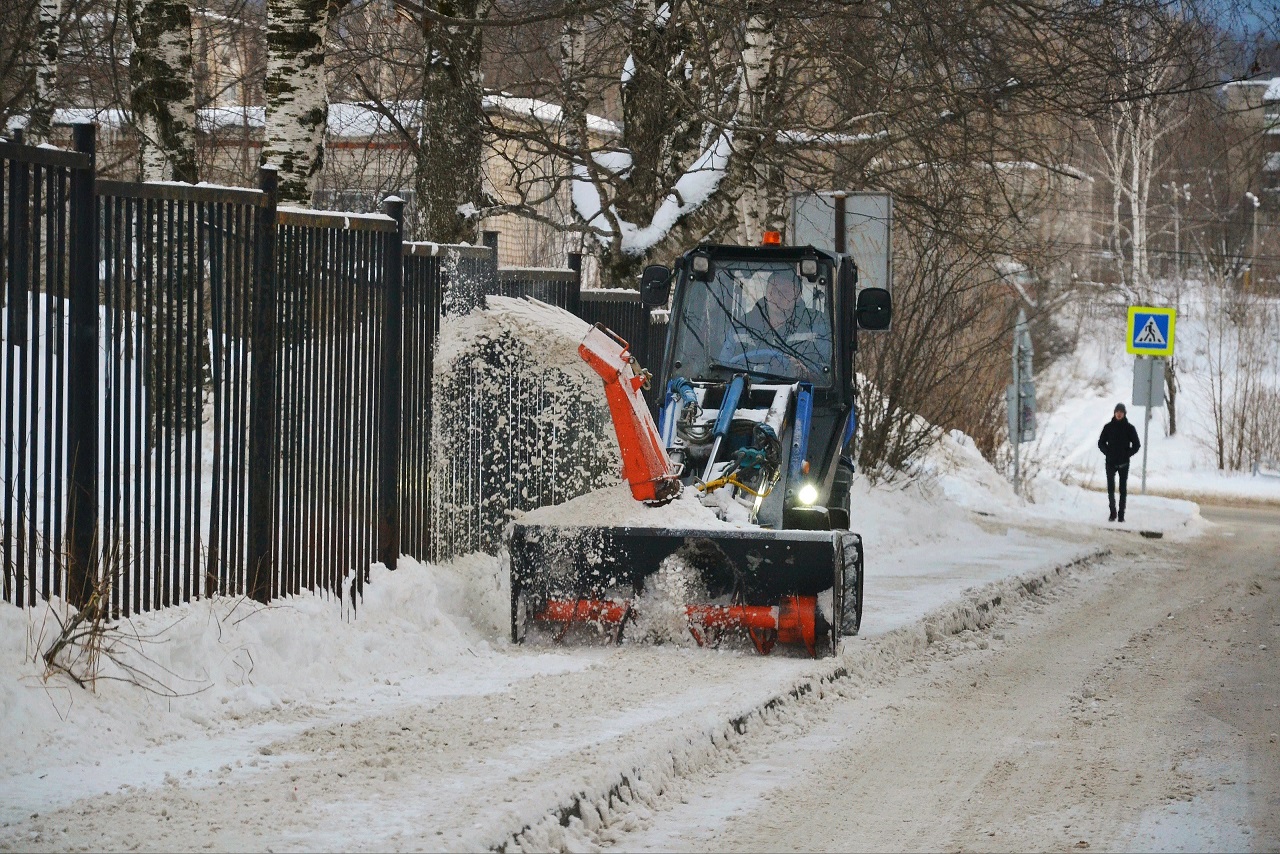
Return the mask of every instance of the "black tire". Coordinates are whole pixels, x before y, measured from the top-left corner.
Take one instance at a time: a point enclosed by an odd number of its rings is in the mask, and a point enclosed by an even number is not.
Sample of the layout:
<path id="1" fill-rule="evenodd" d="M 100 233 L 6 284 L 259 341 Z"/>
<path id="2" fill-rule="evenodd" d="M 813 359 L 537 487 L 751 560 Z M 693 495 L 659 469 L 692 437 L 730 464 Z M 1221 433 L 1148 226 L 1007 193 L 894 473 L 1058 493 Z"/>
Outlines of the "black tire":
<path id="1" fill-rule="evenodd" d="M 852 532 L 841 532 L 840 537 L 840 559 L 836 568 L 835 605 L 838 633 L 844 636 L 856 636 L 860 629 L 863 606 L 863 584 L 864 576 L 862 540 L 860 535 Z"/>

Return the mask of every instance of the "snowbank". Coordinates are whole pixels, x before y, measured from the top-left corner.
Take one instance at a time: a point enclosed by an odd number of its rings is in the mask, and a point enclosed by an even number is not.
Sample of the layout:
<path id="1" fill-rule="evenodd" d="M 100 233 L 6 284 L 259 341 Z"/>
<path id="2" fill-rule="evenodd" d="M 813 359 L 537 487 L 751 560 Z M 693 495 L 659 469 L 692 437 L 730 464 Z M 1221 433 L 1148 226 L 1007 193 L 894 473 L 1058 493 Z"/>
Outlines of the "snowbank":
<path id="1" fill-rule="evenodd" d="M 49 646 L 70 613 L 60 600 L 29 611 L 0 607 L 0 710 L 9 732 L 0 768 L 9 773 L 38 765 L 53 743 L 64 756 L 81 757 L 138 749 L 197 732 L 214 733 L 230 723 L 306 703 L 313 705 L 355 695 L 387 700 L 394 680 L 491 655 L 500 631 L 494 616 L 506 608 L 505 585 L 495 577 L 496 565 L 463 561 L 448 567 L 429 566 L 404 558 L 396 573 L 375 564 L 357 611 L 337 599 L 306 593 L 265 606 L 251 600 L 217 597 L 123 620 L 109 627 L 95 691 L 76 688 L 63 676 L 47 676 L 38 654 Z"/>

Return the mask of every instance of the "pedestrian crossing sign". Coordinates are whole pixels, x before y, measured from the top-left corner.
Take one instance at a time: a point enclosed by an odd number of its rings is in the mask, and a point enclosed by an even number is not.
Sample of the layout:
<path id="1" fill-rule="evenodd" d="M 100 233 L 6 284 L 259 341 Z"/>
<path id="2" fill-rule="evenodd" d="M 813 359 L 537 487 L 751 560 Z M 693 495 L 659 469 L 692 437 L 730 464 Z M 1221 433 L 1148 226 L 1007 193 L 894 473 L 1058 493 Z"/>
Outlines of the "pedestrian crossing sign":
<path id="1" fill-rule="evenodd" d="M 1176 309 L 1141 306 L 1130 306 L 1128 310 L 1127 337 L 1127 352 L 1135 355 L 1157 357 L 1167 357 L 1173 354 Z"/>

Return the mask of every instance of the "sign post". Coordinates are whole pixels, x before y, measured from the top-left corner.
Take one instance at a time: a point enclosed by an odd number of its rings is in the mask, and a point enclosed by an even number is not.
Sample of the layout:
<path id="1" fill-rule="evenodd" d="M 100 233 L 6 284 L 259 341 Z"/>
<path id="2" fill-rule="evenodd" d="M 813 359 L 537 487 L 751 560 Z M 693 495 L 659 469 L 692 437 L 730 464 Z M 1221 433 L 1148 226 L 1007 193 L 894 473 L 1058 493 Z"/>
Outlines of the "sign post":
<path id="1" fill-rule="evenodd" d="M 1142 447 L 1143 452 L 1141 492 L 1146 495 L 1146 484 L 1149 426 L 1153 408 L 1164 406 L 1164 358 L 1173 354 L 1176 309 L 1141 306 L 1131 306 L 1128 310 L 1127 337 L 1127 351 L 1136 356 L 1134 371 L 1133 404 L 1145 407 Z"/>
<path id="2" fill-rule="evenodd" d="M 1149 425 L 1152 409 L 1164 406 L 1164 386 L 1163 377 L 1165 360 L 1157 357 L 1137 356 L 1135 360 L 1132 398 L 1134 406 L 1145 406 L 1143 439 L 1142 494 L 1146 494 L 1146 477 Z"/>
<path id="3" fill-rule="evenodd" d="M 1029 326 L 1024 311 L 1020 310 L 1012 350 L 1012 367 L 1013 381 L 1006 391 L 1009 437 L 1013 453 L 1013 484 L 1016 495 L 1020 490 L 1021 484 L 1020 467 L 1020 445 L 1024 442 L 1034 441 L 1035 435 L 1035 388 L 1032 376 L 1032 360 L 1033 352 Z"/>

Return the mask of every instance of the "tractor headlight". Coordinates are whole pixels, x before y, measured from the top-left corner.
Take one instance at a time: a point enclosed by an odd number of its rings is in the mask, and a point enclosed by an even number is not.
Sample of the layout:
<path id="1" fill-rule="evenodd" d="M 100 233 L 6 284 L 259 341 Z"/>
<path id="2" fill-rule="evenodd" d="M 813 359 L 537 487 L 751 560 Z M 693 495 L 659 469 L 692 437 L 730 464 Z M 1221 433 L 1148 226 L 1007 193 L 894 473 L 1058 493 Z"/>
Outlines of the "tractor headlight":
<path id="1" fill-rule="evenodd" d="M 691 267 L 694 274 L 699 277 L 704 277 L 709 273 L 710 267 L 710 257 L 704 254 L 694 254 L 691 260 Z"/>
<path id="2" fill-rule="evenodd" d="M 813 485 L 807 483 L 800 488 L 798 495 L 799 503 L 806 506 L 812 506 L 818 501 L 818 489 Z"/>

